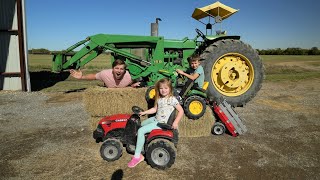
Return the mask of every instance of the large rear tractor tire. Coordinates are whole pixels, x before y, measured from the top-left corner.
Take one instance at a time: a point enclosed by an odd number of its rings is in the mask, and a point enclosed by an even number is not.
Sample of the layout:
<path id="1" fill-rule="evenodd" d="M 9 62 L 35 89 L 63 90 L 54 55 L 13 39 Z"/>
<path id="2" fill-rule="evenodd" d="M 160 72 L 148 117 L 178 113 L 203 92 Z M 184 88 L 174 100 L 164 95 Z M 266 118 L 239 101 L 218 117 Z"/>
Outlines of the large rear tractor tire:
<path id="1" fill-rule="evenodd" d="M 213 100 L 218 101 L 222 95 L 226 99 L 228 103 L 235 107 L 244 105 L 254 97 L 261 88 L 264 77 L 264 68 L 260 57 L 255 49 L 239 40 L 229 39 L 216 41 L 206 48 L 204 52 L 201 54 L 201 58 L 206 60 L 204 61 L 205 81 L 209 81 L 208 94 Z"/>

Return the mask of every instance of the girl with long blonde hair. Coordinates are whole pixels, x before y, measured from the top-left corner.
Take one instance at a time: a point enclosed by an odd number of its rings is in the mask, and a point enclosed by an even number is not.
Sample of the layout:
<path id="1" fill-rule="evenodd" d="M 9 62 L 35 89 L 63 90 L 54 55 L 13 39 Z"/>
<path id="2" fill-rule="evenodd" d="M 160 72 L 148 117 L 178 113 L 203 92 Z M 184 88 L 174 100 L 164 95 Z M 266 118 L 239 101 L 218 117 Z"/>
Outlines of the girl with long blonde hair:
<path id="1" fill-rule="evenodd" d="M 172 125 L 173 130 L 178 128 L 178 124 L 182 117 L 184 113 L 182 106 L 180 105 L 178 101 L 173 95 L 173 90 L 171 81 L 165 78 L 158 81 L 155 86 L 156 95 L 155 98 L 155 103 L 154 107 L 148 110 L 138 113 L 141 115 L 152 114 L 156 113 L 156 116 L 148 118 L 141 123 L 141 126 L 138 131 L 137 142 L 136 146 L 135 153 L 132 159 L 128 164 L 128 167 L 132 168 L 144 160 L 144 156 L 141 153 L 143 147 L 145 142 L 145 134 L 150 132 L 155 129 L 162 129 L 158 125 L 158 123 L 167 123 L 170 116 L 173 111 L 177 109 L 178 113 Z"/>

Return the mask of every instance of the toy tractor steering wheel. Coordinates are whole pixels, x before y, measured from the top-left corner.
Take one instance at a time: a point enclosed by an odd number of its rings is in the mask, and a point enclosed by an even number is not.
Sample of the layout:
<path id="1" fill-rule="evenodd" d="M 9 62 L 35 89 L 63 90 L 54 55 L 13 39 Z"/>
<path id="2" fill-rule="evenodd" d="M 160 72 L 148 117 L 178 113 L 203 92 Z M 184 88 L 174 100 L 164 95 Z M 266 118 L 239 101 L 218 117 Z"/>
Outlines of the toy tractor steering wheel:
<path id="1" fill-rule="evenodd" d="M 208 40 L 204 34 L 203 35 L 203 31 L 202 33 L 197 27 L 195 30 L 197 34 L 201 37 L 202 37 L 202 38 L 205 42 L 208 41 Z"/>
<path id="2" fill-rule="evenodd" d="M 133 113 L 138 115 L 139 113 L 145 111 L 143 109 L 137 106 L 133 106 L 132 109 L 132 111 L 135 112 Z"/>

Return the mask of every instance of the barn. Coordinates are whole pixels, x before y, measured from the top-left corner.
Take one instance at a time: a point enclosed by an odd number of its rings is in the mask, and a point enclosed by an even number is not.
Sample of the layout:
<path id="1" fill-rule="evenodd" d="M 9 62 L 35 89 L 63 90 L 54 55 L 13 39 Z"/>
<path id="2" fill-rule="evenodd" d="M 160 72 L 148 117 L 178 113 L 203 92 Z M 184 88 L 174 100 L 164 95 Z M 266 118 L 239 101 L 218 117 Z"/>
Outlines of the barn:
<path id="1" fill-rule="evenodd" d="M 25 0 L 0 0 L 0 90 L 12 90 L 31 91 L 30 78 L 28 67 L 27 41 L 25 7 Z"/>

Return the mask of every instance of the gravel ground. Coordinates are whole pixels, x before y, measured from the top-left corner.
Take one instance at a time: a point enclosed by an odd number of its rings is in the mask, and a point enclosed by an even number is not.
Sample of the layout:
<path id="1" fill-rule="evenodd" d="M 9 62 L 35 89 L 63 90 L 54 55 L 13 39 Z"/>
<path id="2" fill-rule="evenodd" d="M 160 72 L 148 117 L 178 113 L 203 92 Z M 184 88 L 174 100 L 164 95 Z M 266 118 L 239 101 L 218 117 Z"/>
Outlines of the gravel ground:
<path id="1" fill-rule="evenodd" d="M 235 138 L 229 135 L 215 136 L 196 138 L 181 138 L 179 142 L 176 162 L 171 168 L 165 171 L 153 170 L 145 161 L 132 170 L 125 166 L 131 157 L 125 151 L 118 161 L 108 163 L 102 160 L 99 153 L 100 144 L 96 144 L 92 137 L 92 133 L 89 129 L 89 117 L 84 108 L 81 92 L 65 93 L 45 93 L 37 92 L 29 93 L 0 91 L 0 179 L 132 179 L 253 179 L 319 179 L 320 175 L 320 114 L 319 110 L 320 104 L 319 90 L 320 86 L 320 79 L 310 80 L 311 81 L 278 83 L 264 83 L 263 88 L 255 98 L 244 107 L 236 109 L 243 120 L 248 129 L 247 133 Z"/>

